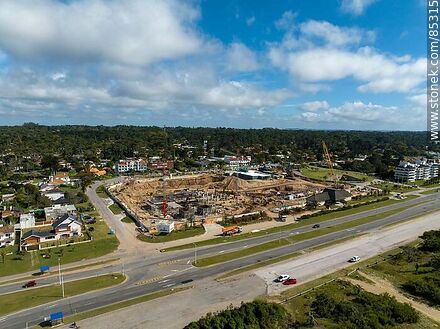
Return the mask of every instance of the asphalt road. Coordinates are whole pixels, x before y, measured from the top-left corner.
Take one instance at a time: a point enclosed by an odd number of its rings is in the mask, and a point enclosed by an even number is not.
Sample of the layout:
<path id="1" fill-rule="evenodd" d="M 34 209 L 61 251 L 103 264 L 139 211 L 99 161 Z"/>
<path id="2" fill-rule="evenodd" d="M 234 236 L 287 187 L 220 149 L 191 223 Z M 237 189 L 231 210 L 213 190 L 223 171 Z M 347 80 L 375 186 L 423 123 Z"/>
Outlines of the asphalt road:
<path id="1" fill-rule="evenodd" d="M 380 208 L 381 212 L 411 204 L 412 205 L 427 201 L 429 202 L 415 206 L 397 214 L 349 229 L 336 232 L 276 249 L 205 268 L 188 267 L 181 271 L 170 273 L 158 281 L 140 285 L 133 285 L 134 281 L 142 279 L 151 266 L 151 262 L 140 262 L 126 264 L 126 272 L 130 277 L 129 282 L 119 286 L 66 299 L 43 305 L 0 318 L 0 327 L 6 329 L 24 328 L 26 324 L 33 325 L 40 323 L 44 317 L 53 312 L 63 311 L 67 315 L 100 307 L 116 302 L 136 297 L 153 292 L 168 288 L 181 286 L 187 280 L 195 281 L 220 274 L 234 269 L 266 260 L 282 255 L 299 251 L 356 234 L 370 231 L 416 216 L 420 216 L 428 212 L 440 210 L 440 194 L 433 194 L 428 196 L 413 200 L 405 201 L 396 205 L 383 207 L 387 210 Z M 220 245 L 203 249 L 199 253 L 207 252 L 211 254 L 215 251 L 219 252 L 228 245 Z M 178 258 L 193 257 L 193 251 L 181 251 Z M 241 244 L 249 244 L 248 240 L 235 242 L 235 248 Z M 369 212 L 364 212 L 362 217 L 376 214 Z M 174 256 L 163 254 L 159 258 L 167 257 Z M 268 238 L 265 236 L 257 239 L 263 239 Z M 258 240 L 260 243 L 267 240 Z M 289 232 L 295 234 L 295 230 Z M 275 239 L 273 234 L 271 240 Z M 376 209 L 372 212 L 380 210 Z"/>

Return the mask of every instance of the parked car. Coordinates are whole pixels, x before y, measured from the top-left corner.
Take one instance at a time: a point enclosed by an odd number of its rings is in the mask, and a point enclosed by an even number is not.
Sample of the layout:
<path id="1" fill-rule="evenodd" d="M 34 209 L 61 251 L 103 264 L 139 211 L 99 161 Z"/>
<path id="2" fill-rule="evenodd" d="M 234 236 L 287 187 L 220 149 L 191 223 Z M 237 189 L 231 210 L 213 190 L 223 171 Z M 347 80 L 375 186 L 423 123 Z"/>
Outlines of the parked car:
<path id="1" fill-rule="evenodd" d="M 313 228 L 320 228 L 320 224 L 316 224 L 311 227 Z"/>
<path id="2" fill-rule="evenodd" d="M 28 282 L 23 285 L 22 288 L 26 288 L 33 287 L 37 285 L 37 282 L 34 280 L 32 280 Z"/>
<path id="3" fill-rule="evenodd" d="M 95 224 L 96 222 L 97 221 L 93 218 L 89 218 L 91 219 L 86 220 L 86 224 L 90 224 L 88 225 L 92 224 Z"/>
<path id="4" fill-rule="evenodd" d="M 360 259 L 360 257 L 358 256 L 354 256 L 350 258 L 349 261 L 349 262 L 354 263 L 359 261 Z"/>
<path id="5" fill-rule="evenodd" d="M 286 280 L 283 283 L 283 285 L 293 285 L 297 283 L 297 279 L 293 278 L 290 278 Z"/>
<path id="6" fill-rule="evenodd" d="M 283 275 L 279 275 L 275 280 L 275 282 L 280 282 L 280 283 L 285 281 L 289 279 L 290 277 L 290 276 L 286 274 L 281 274 Z"/>

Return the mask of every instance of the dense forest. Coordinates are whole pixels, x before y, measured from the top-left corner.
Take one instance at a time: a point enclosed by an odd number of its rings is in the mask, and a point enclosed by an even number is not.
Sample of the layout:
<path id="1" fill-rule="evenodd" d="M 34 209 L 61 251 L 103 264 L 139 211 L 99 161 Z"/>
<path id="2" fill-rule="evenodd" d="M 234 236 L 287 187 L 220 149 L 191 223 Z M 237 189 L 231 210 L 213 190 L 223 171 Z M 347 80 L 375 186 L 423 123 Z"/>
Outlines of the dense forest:
<path id="1" fill-rule="evenodd" d="M 372 155 L 376 152 L 385 154 L 385 158 L 422 155 L 428 149 L 426 132 L 380 132 L 348 131 L 281 130 L 269 128 L 265 129 L 200 128 L 191 128 L 177 127 L 173 128 L 122 126 L 109 127 L 101 126 L 43 126 L 30 123 L 20 126 L 0 127 L 0 154 L 12 153 L 19 156 L 48 155 L 56 155 L 65 159 L 80 155 L 93 161 L 96 157 L 114 160 L 126 157 L 160 155 L 166 157 L 182 157 L 184 150 L 176 148 L 173 144 L 182 143 L 196 147 L 191 150 L 193 154 L 203 154 L 203 141 L 207 140 L 210 154 L 220 156 L 228 153 L 251 154 L 264 161 L 265 156 L 273 154 L 288 154 L 293 161 L 315 156 L 321 157 L 322 150 L 321 141 L 325 140 L 333 154 L 340 157 L 353 157 L 360 154 Z M 430 146 L 430 150 L 439 151 L 440 146 Z"/>

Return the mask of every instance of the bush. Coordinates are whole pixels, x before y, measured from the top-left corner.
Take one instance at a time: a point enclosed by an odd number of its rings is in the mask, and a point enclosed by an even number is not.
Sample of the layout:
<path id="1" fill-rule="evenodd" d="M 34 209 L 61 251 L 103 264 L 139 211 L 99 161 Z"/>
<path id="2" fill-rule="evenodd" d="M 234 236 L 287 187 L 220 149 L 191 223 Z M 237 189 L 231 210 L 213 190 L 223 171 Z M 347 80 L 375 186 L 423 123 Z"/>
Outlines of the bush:
<path id="1" fill-rule="evenodd" d="M 407 282 L 402 285 L 403 289 L 411 294 L 422 298 L 435 305 L 440 305 L 440 280 L 435 278 L 427 277 L 422 278 L 418 278 L 414 280 Z"/>
<path id="2" fill-rule="evenodd" d="M 419 237 L 423 240 L 422 241 L 421 249 L 425 251 L 432 251 L 430 252 L 440 251 L 440 230 L 433 230 L 425 232 L 424 232 L 422 236 Z"/>
<path id="3" fill-rule="evenodd" d="M 237 329 L 241 328 L 264 329 L 287 329 L 292 328 L 292 321 L 289 314 L 287 312 L 281 305 L 259 301 L 254 301 L 254 302 L 242 304 L 239 308 L 230 308 L 216 314 L 212 314 L 210 313 L 198 321 L 189 324 L 183 329 Z"/>
<path id="4" fill-rule="evenodd" d="M 327 318 L 335 322 L 342 328 L 376 329 L 380 329 L 407 323 L 416 323 L 419 318 L 418 313 L 408 304 L 404 304 L 397 302 L 395 298 L 387 294 L 377 295 L 360 290 L 356 290 L 355 298 L 350 300 L 345 300 L 339 301 L 326 294 L 319 294 L 312 303 L 312 310 L 318 317 Z"/>

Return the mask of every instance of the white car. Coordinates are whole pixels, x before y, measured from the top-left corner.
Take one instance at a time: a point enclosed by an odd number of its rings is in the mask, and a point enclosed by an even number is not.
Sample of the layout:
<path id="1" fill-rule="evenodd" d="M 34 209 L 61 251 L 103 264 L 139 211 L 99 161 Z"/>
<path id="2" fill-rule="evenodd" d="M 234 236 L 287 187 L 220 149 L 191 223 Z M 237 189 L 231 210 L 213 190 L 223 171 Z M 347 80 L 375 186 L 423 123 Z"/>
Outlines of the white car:
<path id="1" fill-rule="evenodd" d="M 286 274 L 281 274 L 283 275 L 280 275 L 277 277 L 275 281 L 278 282 L 283 282 L 289 279 L 290 277 L 290 276 Z"/>
<path id="2" fill-rule="evenodd" d="M 348 262 L 354 263 L 360 261 L 360 257 L 358 256 L 354 256 L 348 260 L 350 261 Z"/>

